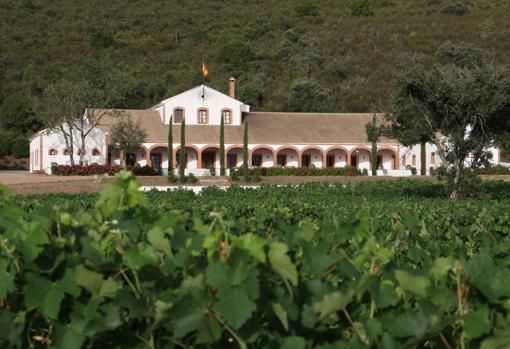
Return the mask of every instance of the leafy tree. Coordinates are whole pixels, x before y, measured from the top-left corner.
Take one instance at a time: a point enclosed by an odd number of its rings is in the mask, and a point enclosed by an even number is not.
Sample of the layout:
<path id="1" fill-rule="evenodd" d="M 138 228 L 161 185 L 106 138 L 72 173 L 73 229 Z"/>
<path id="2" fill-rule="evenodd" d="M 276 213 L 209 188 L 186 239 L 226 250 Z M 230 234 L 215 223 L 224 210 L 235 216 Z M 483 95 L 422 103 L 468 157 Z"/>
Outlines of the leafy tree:
<path id="1" fill-rule="evenodd" d="M 248 179 L 248 163 L 249 159 L 248 158 L 249 154 L 248 145 L 248 121 L 246 118 L 244 122 L 243 147 L 243 172 L 244 180 L 247 181 Z"/>
<path id="2" fill-rule="evenodd" d="M 247 62 L 251 61 L 254 57 L 252 50 L 249 45 L 244 42 L 240 41 L 231 41 L 222 45 L 217 49 L 216 56 L 217 61 L 222 63 L 231 65 L 234 68 L 243 70 L 246 66 Z"/>
<path id="3" fill-rule="evenodd" d="M 170 177 L 174 177 L 174 176 L 173 169 L 174 171 L 173 163 L 174 159 L 173 158 L 173 115 L 170 116 L 168 131 L 168 176 Z"/>
<path id="4" fill-rule="evenodd" d="M 295 9 L 297 15 L 302 17 L 309 16 L 318 16 L 319 14 L 319 8 L 315 2 L 316 1 L 310 0 L 304 0 L 296 6 Z"/>
<path id="5" fill-rule="evenodd" d="M 377 124 L 377 116 L 374 112 L 371 122 L 367 123 L 365 126 L 367 137 L 367 141 L 371 143 L 371 172 L 372 176 L 377 176 L 377 143 L 380 137 L 380 130 Z"/>
<path id="6" fill-rule="evenodd" d="M 142 144 L 145 142 L 147 135 L 145 131 L 141 126 L 139 121 L 132 118 L 124 110 L 120 110 L 115 113 L 116 120 L 111 129 L 111 142 L 114 148 L 118 149 L 120 153 L 121 166 L 126 168 L 126 154 L 130 152 L 137 152 Z"/>
<path id="7" fill-rule="evenodd" d="M 186 145 L 185 138 L 185 119 L 183 118 L 181 122 L 180 137 L 181 144 L 180 146 L 179 155 L 180 153 L 179 162 L 179 177 L 181 182 L 184 182 L 185 178 L 185 165 L 186 167 L 185 158 L 185 149 Z"/>
<path id="8" fill-rule="evenodd" d="M 436 56 L 441 63 L 446 64 L 453 64 L 462 68 L 472 68 L 480 66 L 487 63 L 488 61 L 486 54 L 481 48 L 473 44 L 460 43 L 456 44 L 451 42 L 447 42 L 439 47 L 436 52 Z"/>
<path id="9" fill-rule="evenodd" d="M 351 14 L 352 15 L 358 17 L 367 17 L 373 15 L 374 13 L 371 0 L 351 0 L 350 6 L 349 6 Z"/>
<path id="10" fill-rule="evenodd" d="M 225 176 L 225 152 L 224 131 L 224 120 L 223 116 L 221 116 L 220 127 L 220 133 L 219 137 L 220 147 L 219 151 L 220 165 L 220 176 Z"/>
<path id="11" fill-rule="evenodd" d="M 331 95 L 330 90 L 321 85 L 317 82 L 312 80 L 299 80 L 292 84 L 289 93 L 288 102 L 290 110 L 294 112 L 320 112 L 328 110 L 331 99 Z"/>
<path id="12" fill-rule="evenodd" d="M 426 142 L 422 141 L 420 144 L 420 173 L 422 176 L 426 175 Z"/>
<path id="13" fill-rule="evenodd" d="M 55 131 L 59 131 L 63 136 L 66 147 L 69 151 L 70 161 L 71 165 L 75 165 L 74 157 L 75 139 L 78 135 L 78 131 L 75 124 L 76 120 L 83 119 L 85 102 L 82 91 L 89 88 L 83 82 L 79 83 L 62 79 L 48 86 L 43 92 L 42 96 L 38 97 L 34 102 L 35 108 L 38 115 L 43 124 L 50 132 Z"/>
<path id="14" fill-rule="evenodd" d="M 448 15 L 461 16 L 468 14 L 470 12 L 469 8 L 466 4 L 461 2 L 456 1 L 449 4 L 448 4 L 441 9 L 441 13 Z"/>
<path id="15" fill-rule="evenodd" d="M 505 69 L 491 65 L 472 68 L 462 68 L 454 65 L 436 66 L 431 67 L 417 66 L 400 74 L 396 81 L 393 111 L 385 116 L 391 124 L 391 133 L 404 145 L 417 144 L 424 137 L 437 147 L 437 151 L 450 176 L 451 198 L 459 198 L 462 194 L 462 184 L 464 177 L 468 175 L 465 166 L 468 156 L 476 156 L 489 147 L 497 146 L 509 139 L 510 129 L 510 80 Z M 476 164 L 478 159 L 474 158 L 469 164 Z M 419 132 L 413 133 L 417 128 Z"/>

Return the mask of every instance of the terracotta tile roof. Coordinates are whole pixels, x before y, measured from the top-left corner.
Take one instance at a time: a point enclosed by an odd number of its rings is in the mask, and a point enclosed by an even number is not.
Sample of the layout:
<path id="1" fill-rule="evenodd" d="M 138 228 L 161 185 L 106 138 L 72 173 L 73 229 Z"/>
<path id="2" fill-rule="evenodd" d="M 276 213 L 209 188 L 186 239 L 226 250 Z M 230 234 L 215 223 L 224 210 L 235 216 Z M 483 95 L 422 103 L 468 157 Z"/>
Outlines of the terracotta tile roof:
<path id="1" fill-rule="evenodd" d="M 367 143 L 365 125 L 372 120 L 372 113 L 301 113 L 279 112 L 251 112 L 246 114 L 249 121 L 249 137 L 250 143 L 295 144 L 350 144 Z M 383 123 L 383 117 L 381 113 L 378 117 L 378 124 Z M 389 143 L 396 143 L 396 141 L 385 139 L 381 141 Z"/>
<path id="2" fill-rule="evenodd" d="M 299 113 L 251 112 L 244 114 L 249 122 L 249 143 L 254 144 L 352 144 L 367 143 L 365 129 L 365 125 L 373 118 L 371 113 Z M 138 120 L 147 133 L 146 143 L 167 143 L 168 126 L 163 124 L 159 112 L 152 110 L 123 110 L 134 119 Z M 219 126 L 207 125 L 186 125 L 186 143 L 200 143 L 219 144 Z M 235 126 L 225 125 L 225 143 L 243 144 L 243 126 Z M 109 113 L 103 117 L 98 126 L 108 132 L 116 117 L 114 113 Z M 175 143 L 180 142 L 180 125 L 173 125 L 173 138 Z M 90 109 L 92 115 L 97 115 L 104 110 Z M 397 143 L 393 140 L 382 139 L 386 143 Z M 379 114 L 379 122 L 382 122 L 382 116 Z"/>

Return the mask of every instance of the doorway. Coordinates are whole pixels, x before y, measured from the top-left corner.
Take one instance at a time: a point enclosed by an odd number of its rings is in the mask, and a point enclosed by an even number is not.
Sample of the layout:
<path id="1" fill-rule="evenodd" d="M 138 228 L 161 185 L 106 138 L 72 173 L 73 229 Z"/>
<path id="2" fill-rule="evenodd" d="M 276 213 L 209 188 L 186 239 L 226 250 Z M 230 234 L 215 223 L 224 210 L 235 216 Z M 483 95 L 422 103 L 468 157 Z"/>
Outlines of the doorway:
<path id="1" fill-rule="evenodd" d="M 302 167 L 310 167 L 311 163 L 311 155 L 309 154 L 305 154 L 303 155 L 302 156 Z"/>
<path id="2" fill-rule="evenodd" d="M 208 169 L 215 168 L 216 154 L 215 152 L 211 151 L 207 151 L 202 154 L 202 168 Z"/>
<path id="3" fill-rule="evenodd" d="M 227 168 L 233 168 L 237 167 L 237 154 L 228 154 L 227 157 Z"/>
<path id="4" fill-rule="evenodd" d="M 162 161 L 162 154 L 160 153 L 151 153 L 151 163 L 153 168 L 157 169 L 161 169 Z"/>
<path id="5" fill-rule="evenodd" d="M 335 156 L 333 155 L 328 155 L 327 158 L 327 166 L 328 168 L 335 167 Z"/>

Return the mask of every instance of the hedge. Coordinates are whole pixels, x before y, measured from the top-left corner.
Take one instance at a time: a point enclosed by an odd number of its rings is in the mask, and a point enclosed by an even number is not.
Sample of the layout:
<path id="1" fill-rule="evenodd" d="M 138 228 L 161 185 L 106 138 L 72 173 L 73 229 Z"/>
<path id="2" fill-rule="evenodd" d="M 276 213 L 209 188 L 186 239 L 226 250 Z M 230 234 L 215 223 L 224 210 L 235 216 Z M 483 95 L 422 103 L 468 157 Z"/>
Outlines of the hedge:
<path id="1" fill-rule="evenodd" d="M 248 170 L 248 175 L 251 176 L 317 176 L 359 176 L 363 174 L 358 168 L 350 166 L 339 168 L 324 168 L 304 167 L 300 168 L 290 167 L 252 168 Z M 237 173 L 235 175 L 241 176 L 243 173 L 241 168 L 231 169 Z"/>
<path id="2" fill-rule="evenodd" d="M 69 176 L 73 175 L 78 176 L 84 176 L 97 175 L 104 174 L 113 175 L 121 171 L 122 167 L 118 165 L 102 165 L 95 163 L 94 164 L 84 165 L 58 165 L 52 166 L 52 174 L 56 175 L 65 176 Z M 163 174 L 160 169 L 156 169 L 148 166 L 139 167 L 141 166 L 136 166 L 129 168 L 134 174 L 144 176 L 155 176 Z"/>

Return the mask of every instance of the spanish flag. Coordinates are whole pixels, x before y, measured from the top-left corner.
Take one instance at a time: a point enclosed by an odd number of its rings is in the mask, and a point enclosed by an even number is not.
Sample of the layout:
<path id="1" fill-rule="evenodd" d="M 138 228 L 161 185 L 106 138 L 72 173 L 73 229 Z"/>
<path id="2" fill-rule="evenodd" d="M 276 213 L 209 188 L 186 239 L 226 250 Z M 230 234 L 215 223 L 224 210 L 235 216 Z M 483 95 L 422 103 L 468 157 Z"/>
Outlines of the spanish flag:
<path id="1" fill-rule="evenodd" d="M 204 78 L 208 75 L 208 68 L 206 64 L 204 63 L 206 62 L 203 62 L 202 67 L 202 74 Z"/>

